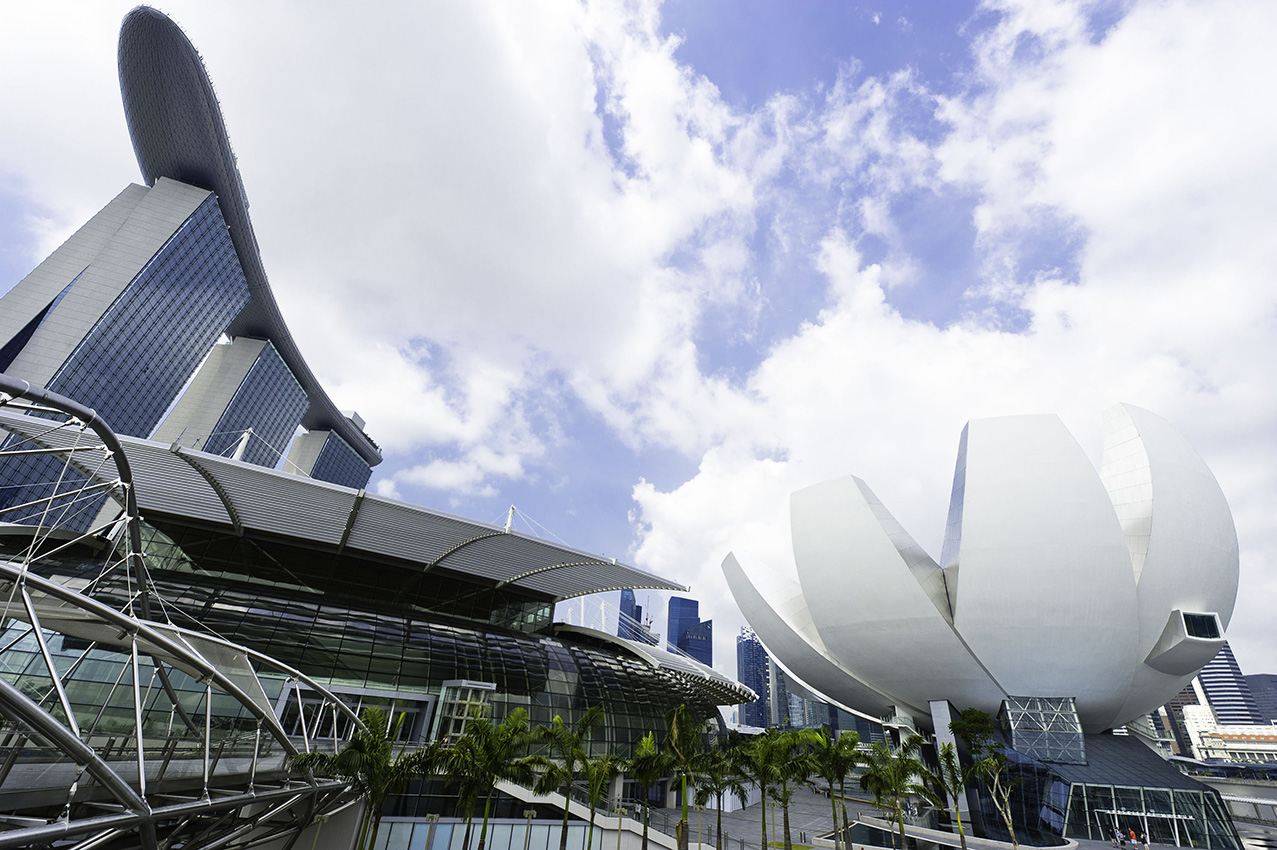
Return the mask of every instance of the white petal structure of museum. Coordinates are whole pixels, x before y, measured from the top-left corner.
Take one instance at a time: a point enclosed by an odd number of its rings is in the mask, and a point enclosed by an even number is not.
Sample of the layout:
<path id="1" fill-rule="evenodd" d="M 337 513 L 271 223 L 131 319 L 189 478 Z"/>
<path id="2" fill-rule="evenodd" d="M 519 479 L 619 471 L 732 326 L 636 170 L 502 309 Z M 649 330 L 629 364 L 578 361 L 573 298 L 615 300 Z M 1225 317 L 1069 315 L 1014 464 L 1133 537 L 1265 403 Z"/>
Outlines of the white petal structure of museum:
<path id="1" fill-rule="evenodd" d="M 996 713 L 1008 697 L 1072 698 L 1083 730 L 1090 733 L 1118 727 L 1167 702 L 1221 649 L 1238 588 L 1238 544 L 1224 493 L 1203 460 L 1169 423 L 1148 411 L 1122 403 L 1104 413 L 1104 451 L 1099 473 L 1056 415 L 974 419 L 962 432 L 941 558 L 936 562 L 911 538 L 862 479 L 847 475 L 792 494 L 791 521 L 797 584 L 770 575 L 752 579 L 730 553 L 722 566 L 732 593 L 761 642 L 789 675 L 844 708 L 877 717 L 899 712 L 926 721 L 932 700 Z"/>

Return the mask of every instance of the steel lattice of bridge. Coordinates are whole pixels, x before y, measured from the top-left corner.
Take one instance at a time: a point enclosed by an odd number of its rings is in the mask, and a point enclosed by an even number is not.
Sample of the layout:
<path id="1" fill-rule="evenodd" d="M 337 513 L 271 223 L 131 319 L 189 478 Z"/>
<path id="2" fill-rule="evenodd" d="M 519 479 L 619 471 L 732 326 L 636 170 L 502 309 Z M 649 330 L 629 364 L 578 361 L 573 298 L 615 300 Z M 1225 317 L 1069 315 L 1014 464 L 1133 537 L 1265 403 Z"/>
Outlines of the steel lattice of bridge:
<path id="1" fill-rule="evenodd" d="M 289 776 L 290 756 L 320 747 L 335 750 L 360 719 L 325 688 L 291 667 L 217 636 L 177 626 L 167 619 L 163 601 L 150 592 L 141 544 L 134 486 L 127 460 L 114 434 L 95 413 L 65 398 L 0 374 L 0 410 L 39 422 L 0 443 L 0 462 L 38 462 L 49 479 L 27 490 L 31 497 L 0 512 L 0 751 L 0 848 L 52 844 L 80 849 L 115 847 L 246 847 L 299 834 L 306 825 L 355 801 L 354 790 L 344 781 Z M 84 551 L 96 550 L 96 574 L 67 572 L 65 558 L 84 564 Z M 297 721 L 284 728 L 282 699 L 297 698 Z M 87 514 L 94 515 L 87 532 L 72 529 Z"/>

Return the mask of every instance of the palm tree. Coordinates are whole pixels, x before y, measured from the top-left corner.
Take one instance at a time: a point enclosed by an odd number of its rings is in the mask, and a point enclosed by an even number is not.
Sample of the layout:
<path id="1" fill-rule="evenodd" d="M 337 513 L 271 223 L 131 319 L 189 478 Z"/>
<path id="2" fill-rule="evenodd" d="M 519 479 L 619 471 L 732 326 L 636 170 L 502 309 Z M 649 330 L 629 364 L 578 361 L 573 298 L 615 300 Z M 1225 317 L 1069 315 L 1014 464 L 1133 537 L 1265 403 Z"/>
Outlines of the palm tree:
<path id="1" fill-rule="evenodd" d="M 587 786 L 587 793 L 590 806 L 589 826 L 587 836 L 586 850 L 593 850 L 592 839 L 597 806 L 606 796 L 610 784 L 620 771 L 621 767 L 619 759 L 609 753 L 587 761 L 585 771 Z"/>
<path id="2" fill-rule="evenodd" d="M 441 762 L 442 747 L 436 742 L 409 752 L 403 750 L 396 756 L 392 750 L 405 716 L 401 713 L 394 724 L 380 706 L 367 706 L 361 713 L 362 726 L 354 730 L 349 742 L 336 755 L 318 752 L 297 754 L 292 759 L 293 766 L 306 771 L 349 779 L 366 802 L 366 809 L 361 823 L 357 848 L 361 850 L 375 846 L 386 797 L 400 790 L 411 780 L 433 772 Z"/>
<path id="3" fill-rule="evenodd" d="M 829 790 L 836 850 L 840 847 L 842 832 L 847 826 L 845 806 L 845 778 L 861 760 L 857 747 L 860 739 L 855 731 L 847 731 L 835 737 L 827 728 L 817 730 L 811 730 L 808 739 L 816 764 L 815 772 L 825 780 Z M 838 784 L 843 802 L 843 812 L 842 829 L 840 829 L 838 806 L 834 794 L 834 786 Z"/>
<path id="4" fill-rule="evenodd" d="M 924 774 L 925 768 L 916 755 L 922 743 L 921 735 L 914 734 L 905 739 L 894 751 L 883 741 L 876 742 L 865 756 L 866 768 L 860 779 L 861 788 L 874 794 L 876 804 L 885 812 L 893 815 L 899 830 L 900 848 L 904 847 L 904 827 L 903 814 L 907 797 L 913 794 L 925 796 L 930 790 L 914 779 Z M 896 834 L 893 830 L 893 847 Z"/>
<path id="5" fill-rule="evenodd" d="M 649 807 L 648 802 L 651 787 L 671 773 L 673 766 L 668 754 L 660 750 L 653 732 L 648 732 L 639 742 L 635 748 L 633 757 L 628 761 L 627 768 L 628 775 L 643 789 L 643 834 L 641 850 L 648 850 Z"/>
<path id="6" fill-rule="evenodd" d="M 951 802 L 952 809 L 960 838 L 962 850 L 968 850 L 960 810 L 959 799 L 965 792 L 968 785 L 978 769 L 978 763 L 967 766 L 961 765 L 952 742 L 943 742 L 938 751 L 939 770 L 935 772 L 928 772 L 927 777 L 941 787 Z M 946 801 L 936 796 L 934 802 L 942 806 L 947 805 Z"/>
<path id="7" fill-rule="evenodd" d="M 765 733 L 754 736 L 735 749 L 737 769 L 745 779 L 758 787 L 760 791 L 761 829 L 761 837 L 760 848 L 767 848 L 767 801 L 770 786 L 778 779 L 775 763 L 773 740 L 779 733 L 775 730 L 769 729 Z"/>
<path id="8" fill-rule="evenodd" d="M 785 730 L 773 737 L 772 742 L 776 782 L 773 786 L 772 798 L 782 805 L 783 821 L 784 850 L 792 850 L 789 808 L 792 796 L 798 785 L 806 781 L 816 770 L 815 761 L 807 747 L 810 730 Z"/>
<path id="9" fill-rule="evenodd" d="M 697 760 L 703 744 L 699 729 L 689 716 L 685 704 L 680 704 L 667 712 L 666 719 L 667 726 L 665 749 L 670 755 L 675 774 L 681 782 L 682 802 L 681 819 L 678 826 L 679 850 L 688 850 L 689 842 L 689 784 L 695 782 Z"/>
<path id="10" fill-rule="evenodd" d="M 547 794 L 562 788 L 564 796 L 563 816 L 560 843 L 560 850 L 567 850 L 569 807 L 573 786 L 584 773 L 589 762 L 584 743 L 590 731 L 602 718 L 604 713 L 601 706 L 592 706 L 584 712 L 575 727 L 569 727 L 557 714 L 550 725 L 538 728 L 536 737 L 545 744 L 549 753 L 549 758 L 538 758 L 537 763 L 545 769 L 535 784 L 534 793 Z"/>
<path id="11" fill-rule="evenodd" d="M 698 805 L 703 806 L 712 798 L 716 801 L 717 811 L 716 834 L 716 849 L 722 850 L 722 814 L 724 798 L 727 793 L 735 794 L 743 807 L 746 802 L 747 790 L 736 768 L 733 760 L 726 750 L 716 749 L 704 753 L 697 766 L 696 801 Z"/>
<path id="12" fill-rule="evenodd" d="M 469 803 L 470 811 L 467 818 L 467 836 L 464 846 L 469 847 L 468 837 L 475 802 L 480 795 L 484 798 L 484 814 L 477 850 L 484 850 L 492 800 L 497 782 L 503 780 L 529 785 L 534 775 L 533 766 L 536 762 L 525 754 L 532 737 L 526 709 L 519 708 L 512 711 L 497 725 L 483 716 L 475 716 L 468 721 L 464 732 L 447 754 L 448 772 L 463 784 L 462 799 Z"/>

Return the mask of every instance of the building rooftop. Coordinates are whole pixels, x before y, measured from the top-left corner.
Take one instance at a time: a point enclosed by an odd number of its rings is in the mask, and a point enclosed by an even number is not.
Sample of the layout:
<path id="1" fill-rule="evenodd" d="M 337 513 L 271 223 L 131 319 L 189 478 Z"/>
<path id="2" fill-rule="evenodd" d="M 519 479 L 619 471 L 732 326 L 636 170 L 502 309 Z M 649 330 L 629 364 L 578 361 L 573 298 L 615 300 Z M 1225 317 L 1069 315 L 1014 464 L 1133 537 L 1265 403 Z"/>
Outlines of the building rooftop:
<path id="1" fill-rule="evenodd" d="M 491 581 L 497 587 L 511 585 L 559 599 L 628 588 L 686 591 L 683 586 L 628 565 L 496 526 L 469 520 L 370 493 L 185 448 L 118 435 L 133 472 L 138 505 L 143 517 L 169 515 L 231 527 L 239 533 L 254 532 L 303 540 L 312 546 L 339 551 L 348 549 L 422 565 L 425 570 L 440 568 Z M 50 447 L 94 444 L 96 436 L 67 429 L 50 429 L 48 420 L 0 410 L 0 427 Z"/>
<path id="2" fill-rule="evenodd" d="M 143 5 L 132 10 L 122 22 L 119 42 L 118 65 L 125 116 L 143 179 L 151 186 L 162 176 L 214 191 L 250 290 L 251 301 L 227 329 L 228 335 L 269 338 L 306 393 L 311 405 L 301 422 L 309 430 L 335 430 L 370 466 L 381 462 L 380 450 L 357 423 L 341 413 L 320 385 L 303 358 L 284 321 L 269 285 L 248 212 L 248 201 L 215 92 L 198 52 L 178 26 L 161 12 Z"/>

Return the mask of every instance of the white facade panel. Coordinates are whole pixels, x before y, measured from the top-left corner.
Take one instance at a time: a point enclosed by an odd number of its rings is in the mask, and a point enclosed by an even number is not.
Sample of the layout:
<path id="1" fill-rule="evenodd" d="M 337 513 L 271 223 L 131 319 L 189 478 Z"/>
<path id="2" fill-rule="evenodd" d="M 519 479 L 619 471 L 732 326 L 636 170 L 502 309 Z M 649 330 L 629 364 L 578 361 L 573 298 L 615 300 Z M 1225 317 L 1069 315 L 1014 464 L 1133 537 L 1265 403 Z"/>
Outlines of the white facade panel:
<path id="1" fill-rule="evenodd" d="M 970 695 L 967 703 L 995 709 L 1005 695 L 958 638 L 903 554 L 921 552 L 909 537 L 883 525 L 873 504 L 878 501 L 859 479 L 848 476 L 797 491 L 791 498 L 791 523 L 797 574 L 814 621 L 829 654 L 862 679 L 904 704 L 924 708 L 932 701 L 956 692 Z M 901 646 L 926 646 L 926 651 L 900 655 Z"/>
<path id="2" fill-rule="evenodd" d="M 970 647 L 1007 691 L 1016 696 L 1074 696 L 1083 725 L 1098 732 L 1112 723 L 1122 705 L 1133 670 L 1137 631 L 1136 593 L 1127 546 L 1107 494 L 1088 458 L 1057 416 L 1049 415 L 975 420 L 968 425 L 963 519 L 957 564 L 961 582 L 955 606 L 955 625 Z"/>
<path id="3" fill-rule="evenodd" d="M 846 668 L 830 657 L 819 644 L 804 636 L 801 627 L 796 627 L 781 611 L 796 611 L 800 619 L 806 610 L 800 590 L 796 584 L 788 594 L 772 585 L 765 594 L 759 590 L 741 567 L 735 556 L 729 553 L 723 563 L 723 570 L 732 594 L 762 644 L 789 676 L 844 709 L 881 717 L 891 709 L 893 700 L 860 681 Z M 912 710 L 921 711 L 921 707 L 909 706 Z"/>
<path id="4" fill-rule="evenodd" d="M 1222 489 L 1201 457 L 1166 420 L 1138 407 L 1121 403 L 1105 412 L 1105 442 L 1101 476 L 1122 521 L 1138 584 L 1138 659 L 1143 662 L 1154 649 L 1167 626 L 1167 617 L 1172 610 L 1217 615 L 1221 626 L 1228 627 L 1238 588 L 1238 544 L 1234 525 Z M 1198 660 L 1188 659 L 1188 668 L 1177 676 L 1145 664 L 1138 665 L 1130 695 L 1120 713 L 1135 715 L 1151 711 L 1165 701 L 1164 694 L 1178 692 L 1215 653 L 1219 645 L 1202 642 Z"/>

